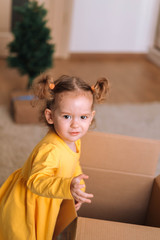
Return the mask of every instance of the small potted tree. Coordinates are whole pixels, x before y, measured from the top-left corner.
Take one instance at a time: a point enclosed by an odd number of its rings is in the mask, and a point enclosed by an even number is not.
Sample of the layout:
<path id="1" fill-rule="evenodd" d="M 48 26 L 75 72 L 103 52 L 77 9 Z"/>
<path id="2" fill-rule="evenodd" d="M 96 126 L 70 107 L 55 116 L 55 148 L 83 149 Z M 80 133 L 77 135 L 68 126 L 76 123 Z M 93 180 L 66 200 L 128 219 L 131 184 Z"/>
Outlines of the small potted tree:
<path id="1" fill-rule="evenodd" d="M 30 103 L 32 99 L 31 90 L 32 83 L 35 78 L 49 68 L 53 67 L 53 61 L 54 45 L 50 43 L 51 38 L 50 30 L 46 25 L 47 22 L 45 18 L 48 11 L 42 5 L 38 5 L 37 1 L 33 0 L 26 3 L 20 7 L 16 7 L 15 9 L 21 17 L 21 21 L 17 22 L 13 30 L 14 40 L 8 45 L 9 51 L 9 55 L 7 58 L 8 65 L 13 68 L 17 68 L 22 75 L 28 75 L 28 83 L 26 87 L 26 91 L 23 93 L 16 93 L 16 92 L 12 94 L 12 104 L 14 111 L 14 117 L 17 123 L 28 123 L 37 121 L 37 116 L 33 119 L 33 114 L 36 110 L 32 109 L 32 107 Z M 24 111 L 22 113 L 19 115 L 20 111 Z M 27 111 L 31 111 L 30 113 Z"/>

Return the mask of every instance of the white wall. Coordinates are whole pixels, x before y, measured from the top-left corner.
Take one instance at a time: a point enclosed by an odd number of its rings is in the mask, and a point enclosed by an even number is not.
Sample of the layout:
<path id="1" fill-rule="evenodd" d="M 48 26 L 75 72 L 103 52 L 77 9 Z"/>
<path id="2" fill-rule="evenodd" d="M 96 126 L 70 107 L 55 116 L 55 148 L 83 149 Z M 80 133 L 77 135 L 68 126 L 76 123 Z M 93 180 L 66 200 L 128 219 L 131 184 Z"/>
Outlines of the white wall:
<path id="1" fill-rule="evenodd" d="M 2 56 L 4 57 L 8 55 L 8 50 L 7 45 L 12 39 L 12 35 L 10 31 L 11 19 L 11 14 L 12 0 L 0 0 L 0 57 Z"/>
<path id="2" fill-rule="evenodd" d="M 79 52 L 107 52 L 105 53 L 114 52 L 134 52 L 147 53 L 149 48 L 153 43 L 154 34 L 156 25 L 156 21 L 158 13 L 159 5 L 159 0 L 74 0 L 74 4 L 72 20 L 72 26 L 70 44 L 70 53 Z"/>
<path id="3" fill-rule="evenodd" d="M 9 32 L 10 30 L 11 9 L 11 4 L 12 4 L 11 2 L 13 1 L 9 0 L 0 0 L 0 32 Z"/>

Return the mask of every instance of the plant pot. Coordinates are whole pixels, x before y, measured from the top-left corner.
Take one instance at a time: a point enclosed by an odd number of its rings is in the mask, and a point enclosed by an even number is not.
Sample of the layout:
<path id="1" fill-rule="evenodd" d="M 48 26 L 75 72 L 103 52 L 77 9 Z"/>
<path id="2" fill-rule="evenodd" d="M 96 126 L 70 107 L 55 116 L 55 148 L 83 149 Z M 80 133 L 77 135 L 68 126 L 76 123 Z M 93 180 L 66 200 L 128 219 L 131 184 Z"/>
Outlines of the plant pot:
<path id="1" fill-rule="evenodd" d="M 31 91 L 23 90 L 19 90 L 21 91 L 16 91 L 12 92 L 11 97 L 11 110 L 14 121 L 19 124 L 31 124 L 40 123 L 39 118 L 39 111 L 38 107 L 33 107 L 33 99 L 34 97 Z"/>

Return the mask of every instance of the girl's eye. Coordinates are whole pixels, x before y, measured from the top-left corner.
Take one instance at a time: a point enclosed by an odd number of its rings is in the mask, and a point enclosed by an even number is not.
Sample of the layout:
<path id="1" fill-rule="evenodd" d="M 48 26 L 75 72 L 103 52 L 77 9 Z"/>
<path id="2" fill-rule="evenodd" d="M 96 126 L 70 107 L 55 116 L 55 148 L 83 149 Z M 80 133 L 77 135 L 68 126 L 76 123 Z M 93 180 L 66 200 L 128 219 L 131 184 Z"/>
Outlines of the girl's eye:
<path id="1" fill-rule="evenodd" d="M 85 120 L 86 118 L 87 120 L 87 116 L 81 116 L 81 119 Z"/>
<path id="2" fill-rule="evenodd" d="M 69 115 L 64 115 L 63 117 L 66 119 L 70 119 L 72 117 Z"/>

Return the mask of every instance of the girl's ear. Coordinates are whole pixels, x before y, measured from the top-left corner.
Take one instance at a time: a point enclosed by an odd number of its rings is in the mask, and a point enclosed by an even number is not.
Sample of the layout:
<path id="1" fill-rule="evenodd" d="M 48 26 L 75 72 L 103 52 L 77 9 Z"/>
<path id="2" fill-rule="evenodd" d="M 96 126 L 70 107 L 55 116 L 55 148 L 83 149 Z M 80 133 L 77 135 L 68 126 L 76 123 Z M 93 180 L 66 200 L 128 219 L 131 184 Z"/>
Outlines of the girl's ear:
<path id="1" fill-rule="evenodd" d="M 96 110 L 92 111 L 91 122 L 91 124 L 94 117 L 96 112 L 94 111 Z"/>
<path id="2" fill-rule="evenodd" d="M 46 108 L 45 111 L 45 116 L 46 120 L 49 124 L 53 124 L 53 122 L 52 113 L 50 109 Z"/>

